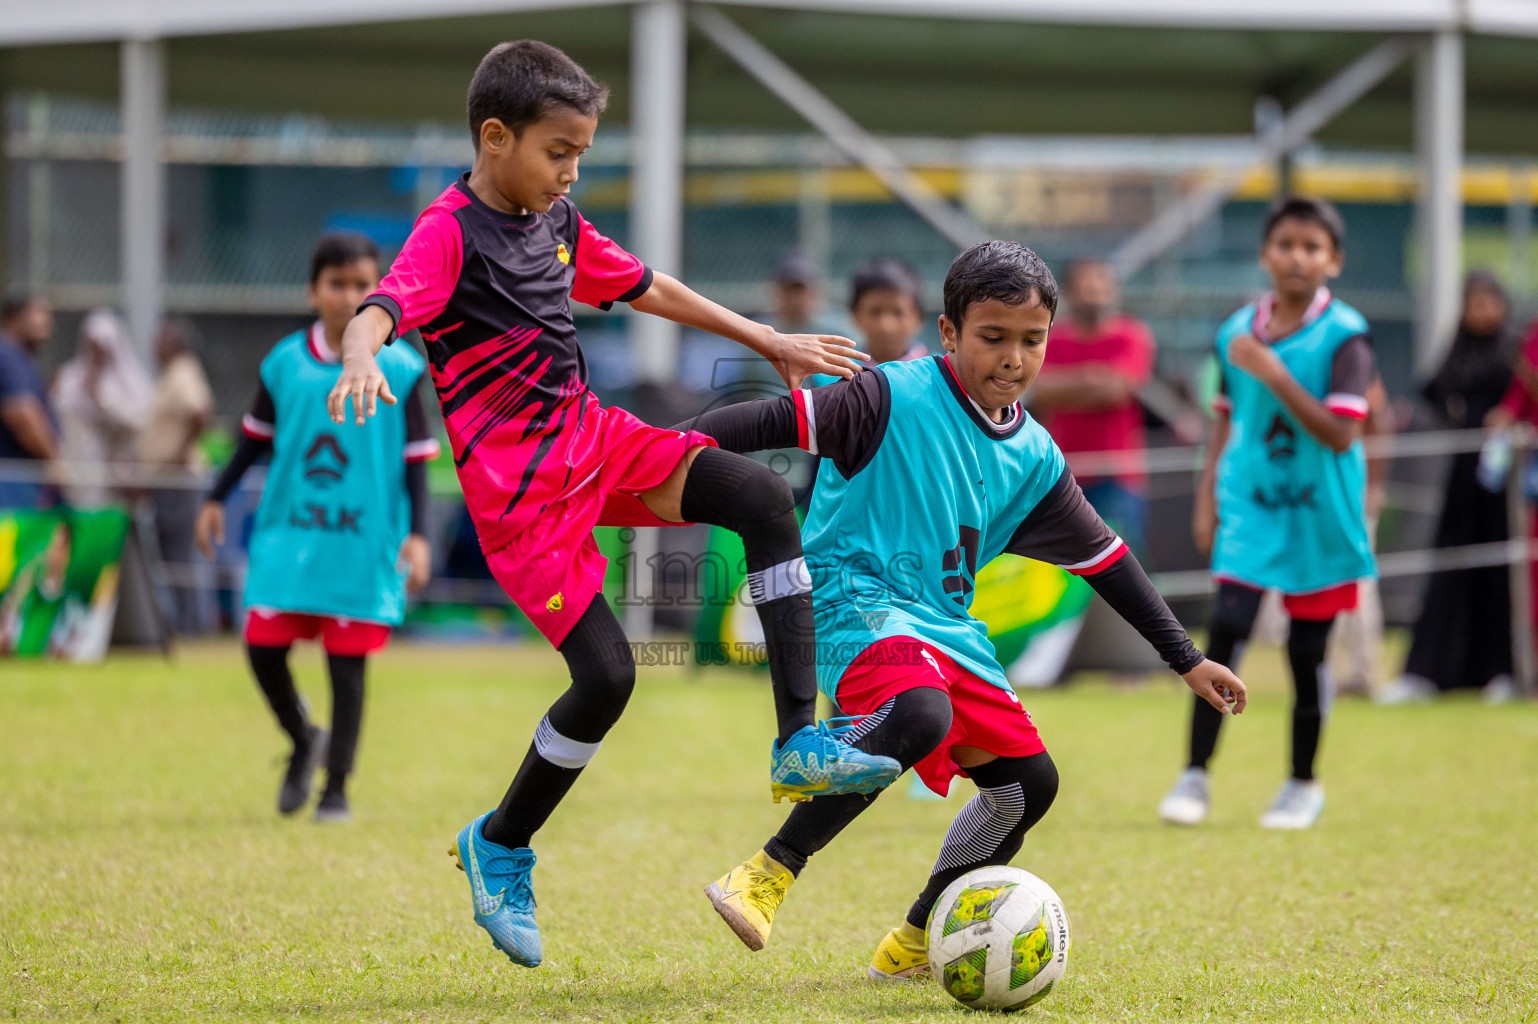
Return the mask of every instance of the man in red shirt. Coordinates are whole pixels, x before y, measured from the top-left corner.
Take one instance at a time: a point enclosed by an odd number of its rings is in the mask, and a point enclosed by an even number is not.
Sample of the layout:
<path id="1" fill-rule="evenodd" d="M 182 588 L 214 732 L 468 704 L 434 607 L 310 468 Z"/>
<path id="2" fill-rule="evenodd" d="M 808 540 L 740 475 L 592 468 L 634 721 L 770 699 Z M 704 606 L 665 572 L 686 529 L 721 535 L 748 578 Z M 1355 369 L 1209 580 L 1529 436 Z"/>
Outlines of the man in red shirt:
<path id="1" fill-rule="evenodd" d="M 1070 316 L 1053 325 L 1042 370 L 1030 393 L 1031 408 L 1069 459 L 1079 452 L 1126 452 L 1125 464 L 1107 472 L 1076 473 L 1088 501 L 1135 551 L 1146 552 L 1147 481 L 1142 454 L 1146 446 L 1143 412 L 1136 394 L 1150 380 L 1156 348 L 1151 331 L 1144 322 L 1118 312 L 1119 287 L 1109 263 L 1095 258 L 1069 263 L 1063 279 Z"/>

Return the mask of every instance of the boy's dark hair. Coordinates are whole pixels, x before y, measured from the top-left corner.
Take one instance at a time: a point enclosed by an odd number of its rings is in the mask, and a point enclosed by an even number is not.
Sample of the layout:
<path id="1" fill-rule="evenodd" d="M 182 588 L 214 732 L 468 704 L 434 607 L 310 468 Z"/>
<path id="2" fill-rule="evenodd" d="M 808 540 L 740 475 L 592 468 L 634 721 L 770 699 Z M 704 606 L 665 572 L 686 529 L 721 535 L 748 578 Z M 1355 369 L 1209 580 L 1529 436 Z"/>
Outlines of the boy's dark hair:
<path id="1" fill-rule="evenodd" d="M 974 303 L 995 299 L 1010 305 L 1038 304 L 1055 316 L 1059 296 L 1057 283 L 1049 268 L 1032 250 L 1016 242 L 996 240 L 974 245 L 957 256 L 948 271 L 943 288 L 944 315 L 959 329 L 967 309 Z"/>
<path id="2" fill-rule="evenodd" d="M 1264 225 L 1263 242 L 1268 240 L 1276 226 L 1284 220 L 1295 220 L 1318 224 L 1330 235 L 1336 250 L 1344 251 L 1345 226 L 1341 214 L 1333 204 L 1325 200 L 1296 196 L 1288 196 L 1274 204 L 1268 211 Z"/>
<path id="3" fill-rule="evenodd" d="M 557 48 L 535 40 L 518 40 L 499 44 L 491 49 L 481 61 L 472 79 L 467 98 L 468 122 L 474 144 L 478 149 L 481 127 L 488 119 L 497 118 L 516 136 L 525 128 L 546 116 L 557 106 L 568 107 L 585 116 L 596 117 L 605 110 L 609 94 L 608 87 L 593 80 L 582 67 Z"/>
<path id="4" fill-rule="evenodd" d="M 878 290 L 894 291 L 909 296 L 921 314 L 924 308 L 922 285 L 917 271 L 911 264 L 899 259 L 881 259 L 863 265 L 856 270 L 851 279 L 849 306 L 852 311 L 866 293 Z"/>
<path id="5" fill-rule="evenodd" d="M 316 244 L 311 256 L 309 283 L 314 285 L 324 270 L 330 267 L 341 267 L 360 260 L 372 260 L 378 268 L 381 261 L 378 248 L 372 240 L 365 236 L 354 232 L 333 232 L 322 236 Z"/>

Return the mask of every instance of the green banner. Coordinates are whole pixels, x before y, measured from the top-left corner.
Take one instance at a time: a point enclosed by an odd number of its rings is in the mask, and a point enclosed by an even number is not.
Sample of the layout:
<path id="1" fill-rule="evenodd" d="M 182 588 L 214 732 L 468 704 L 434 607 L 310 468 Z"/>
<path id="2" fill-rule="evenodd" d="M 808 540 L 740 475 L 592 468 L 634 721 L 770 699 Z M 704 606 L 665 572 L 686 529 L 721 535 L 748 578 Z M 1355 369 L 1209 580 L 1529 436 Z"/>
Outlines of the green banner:
<path id="1" fill-rule="evenodd" d="M 119 566 L 128 526 L 128 516 L 118 508 L 89 511 L 0 510 L 0 655 L 28 657 L 52 656 L 75 661 L 95 661 L 104 658 L 111 636 L 116 609 Z"/>

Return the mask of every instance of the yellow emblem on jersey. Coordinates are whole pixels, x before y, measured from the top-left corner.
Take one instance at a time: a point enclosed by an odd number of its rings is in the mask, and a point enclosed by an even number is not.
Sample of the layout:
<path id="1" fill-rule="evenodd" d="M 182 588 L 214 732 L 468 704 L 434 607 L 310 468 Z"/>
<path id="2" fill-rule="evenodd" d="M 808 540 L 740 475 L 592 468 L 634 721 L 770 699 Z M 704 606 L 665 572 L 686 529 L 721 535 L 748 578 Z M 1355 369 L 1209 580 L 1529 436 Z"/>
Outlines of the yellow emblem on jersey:
<path id="1" fill-rule="evenodd" d="M 554 613 L 560 611 L 563 607 L 563 595 L 558 592 L 547 601 L 546 606 L 547 611 Z"/>
<path id="2" fill-rule="evenodd" d="M 571 260 L 570 254 L 567 248 L 564 244 L 558 244 L 556 255 L 560 262 L 564 265 L 569 265 Z"/>

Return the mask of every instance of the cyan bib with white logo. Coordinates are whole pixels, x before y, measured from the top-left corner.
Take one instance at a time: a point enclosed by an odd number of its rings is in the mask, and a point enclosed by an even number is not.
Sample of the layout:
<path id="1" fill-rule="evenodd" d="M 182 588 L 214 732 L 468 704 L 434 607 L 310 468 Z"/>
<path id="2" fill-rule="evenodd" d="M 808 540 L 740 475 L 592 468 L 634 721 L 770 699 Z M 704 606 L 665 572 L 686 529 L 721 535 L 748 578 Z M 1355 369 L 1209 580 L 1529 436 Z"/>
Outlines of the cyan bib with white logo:
<path id="1" fill-rule="evenodd" d="M 1254 304 L 1237 311 L 1218 331 L 1217 350 L 1231 406 L 1231 436 L 1218 462 L 1216 488 L 1219 522 L 1212 562 L 1213 575 L 1291 594 L 1306 594 L 1376 574 L 1364 517 L 1366 466 L 1361 441 L 1339 454 L 1313 439 L 1264 385 L 1228 362 L 1229 347 L 1236 337 L 1253 332 Z M 1322 401 L 1329 393 L 1335 353 L 1344 342 L 1367 331 L 1366 321 L 1356 310 L 1334 299 L 1322 314 L 1297 332 L 1273 343 L 1272 350 L 1307 392 Z"/>
<path id="2" fill-rule="evenodd" d="M 300 331 L 280 341 L 264 360 L 259 373 L 276 409 L 272 459 L 249 547 L 250 563 L 245 592 L 246 606 L 398 624 L 405 611 L 404 577 L 397 567 L 399 550 L 409 527 L 409 503 L 405 488 L 406 400 L 424 369 L 424 360 L 408 345 L 400 343 L 383 348 L 376 359 L 399 402 L 394 405 L 378 404 L 376 414 L 360 427 L 349 414 L 344 424 L 333 424 L 326 410 L 326 398 L 341 373 L 340 363 L 323 363 L 309 350 L 308 331 Z"/>
<path id="3" fill-rule="evenodd" d="M 870 461 L 847 480 L 830 459 L 823 460 L 803 532 L 805 555 L 813 581 L 820 689 L 833 698 L 843 673 L 860 653 L 883 638 L 909 636 L 941 648 L 968 671 L 1006 690 L 1010 688 L 983 623 L 970 614 L 976 572 L 1002 552 L 1021 522 L 1058 481 L 1066 466 L 1062 455 L 1044 429 L 1022 411 L 1019 426 L 1001 437 L 980 422 L 940 357 L 881 365 L 892 403 L 885 431 Z"/>

